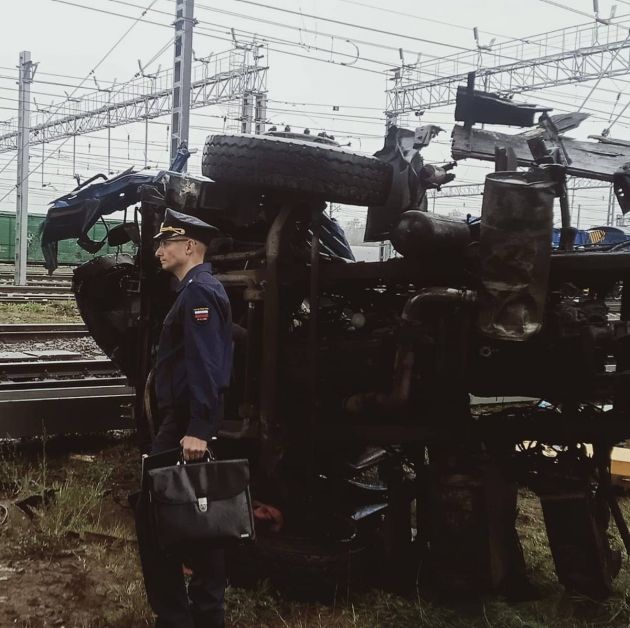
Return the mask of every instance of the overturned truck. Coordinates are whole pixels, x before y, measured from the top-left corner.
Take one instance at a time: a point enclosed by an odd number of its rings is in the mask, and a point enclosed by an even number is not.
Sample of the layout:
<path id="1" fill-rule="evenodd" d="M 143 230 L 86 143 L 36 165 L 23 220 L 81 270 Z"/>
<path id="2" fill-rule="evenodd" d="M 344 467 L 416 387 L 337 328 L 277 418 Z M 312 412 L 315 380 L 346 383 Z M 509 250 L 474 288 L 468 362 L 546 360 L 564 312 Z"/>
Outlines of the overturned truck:
<path id="1" fill-rule="evenodd" d="M 246 456 L 252 461 L 254 498 L 281 510 L 285 524 L 261 531 L 256 546 L 236 551 L 232 563 L 235 578 L 259 559 L 277 583 L 297 588 L 296 571 L 311 581 L 299 592 L 307 596 L 323 586 L 332 590 L 351 576 L 403 588 L 419 581 L 445 592 L 522 591 L 526 584 L 524 557 L 515 528 L 518 485 L 526 485 L 539 494 L 558 578 L 569 590 L 601 598 L 609 593 L 621 559 L 611 547 L 608 532 L 611 514 L 629 550 L 630 538 L 610 483 L 611 446 L 630 436 L 630 253 L 573 251 L 565 174 L 571 171 L 571 150 L 562 134 L 576 122 L 462 87 L 454 139 L 456 157 L 496 158 L 499 171 L 487 176 L 480 223 L 470 224 L 426 213 L 426 190 L 452 181 L 451 166 L 424 165 L 421 151 L 441 129 L 430 125 L 411 131 L 390 127 L 383 149 L 370 158 L 338 147 L 331 138 L 285 134 L 209 136 L 205 146 L 201 179 L 179 173 L 177 167 L 155 175 L 127 172 L 114 179 L 90 183 L 57 200 L 50 209 L 41 241 L 52 265 L 56 240 L 82 236 L 102 215 L 134 205 L 133 218 L 109 234 L 110 243 L 137 242 L 137 256 L 100 256 L 75 270 L 74 289 L 80 312 L 97 342 L 136 387 L 135 419 L 146 446 L 157 429 L 151 364 L 161 325 L 174 296 L 170 279 L 154 260 L 153 239 L 167 205 L 218 226 L 223 234 L 211 244 L 207 256 L 232 301 L 236 358 L 217 447 L 221 456 Z M 366 240 L 390 240 L 401 256 L 383 262 L 356 262 L 340 228 L 326 213 L 327 201 L 369 206 Z M 531 126 L 517 147 L 474 126 L 477 121 Z M 621 202 L 625 202 L 623 164 L 630 161 L 630 151 L 625 147 L 596 177 L 615 181 Z M 516 397 L 514 404 L 470 409 L 472 397 Z M 555 202 L 563 220 L 560 251 L 551 252 Z M 622 282 L 620 316 L 611 316 L 609 298 Z"/>

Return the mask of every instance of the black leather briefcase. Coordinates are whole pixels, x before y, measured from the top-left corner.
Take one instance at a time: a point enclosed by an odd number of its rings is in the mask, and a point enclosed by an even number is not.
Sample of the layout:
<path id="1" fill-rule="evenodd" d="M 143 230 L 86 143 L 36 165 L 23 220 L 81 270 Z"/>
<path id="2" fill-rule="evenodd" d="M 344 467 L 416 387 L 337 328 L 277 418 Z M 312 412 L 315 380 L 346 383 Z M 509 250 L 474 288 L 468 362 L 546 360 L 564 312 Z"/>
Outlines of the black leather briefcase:
<path id="1" fill-rule="evenodd" d="M 147 470 L 145 479 L 153 528 L 159 546 L 166 550 L 200 544 L 205 544 L 215 547 L 224 547 L 240 542 L 253 540 L 255 536 L 253 512 L 249 488 L 249 468 L 247 459 L 232 460 L 211 460 L 185 463 Z"/>

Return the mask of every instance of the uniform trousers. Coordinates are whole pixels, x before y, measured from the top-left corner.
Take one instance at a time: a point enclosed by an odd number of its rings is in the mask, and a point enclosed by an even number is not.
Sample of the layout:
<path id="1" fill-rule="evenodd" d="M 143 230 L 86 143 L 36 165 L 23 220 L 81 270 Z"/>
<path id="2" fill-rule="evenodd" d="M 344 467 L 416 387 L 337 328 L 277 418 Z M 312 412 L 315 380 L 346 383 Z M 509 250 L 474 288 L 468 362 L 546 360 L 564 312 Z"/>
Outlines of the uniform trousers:
<path id="1" fill-rule="evenodd" d="M 137 536 L 145 586 L 149 603 L 156 616 L 156 628 L 224 628 L 224 597 L 226 581 L 224 550 L 194 547 L 176 554 L 166 554 L 157 546 L 149 521 L 146 499 L 142 496 L 135 507 Z M 179 447 L 185 428 L 172 417 L 166 416 L 162 422 L 151 450 L 155 454 Z M 187 588 L 182 568 L 183 563 L 193 571 Z"/>

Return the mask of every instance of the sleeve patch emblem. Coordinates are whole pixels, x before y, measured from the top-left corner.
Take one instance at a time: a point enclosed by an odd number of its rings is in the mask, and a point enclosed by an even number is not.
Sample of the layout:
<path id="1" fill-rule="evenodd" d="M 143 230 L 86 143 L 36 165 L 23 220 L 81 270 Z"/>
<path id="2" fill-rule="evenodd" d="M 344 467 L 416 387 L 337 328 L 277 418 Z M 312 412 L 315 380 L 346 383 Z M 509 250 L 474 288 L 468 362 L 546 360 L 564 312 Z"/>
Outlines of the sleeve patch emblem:
<path id="1" fill-rule="evenodd" d="M 206 322 L 209 318 L 209 307 L 197 307 L 193 309 L 194 319 L 199 322 Z"/>

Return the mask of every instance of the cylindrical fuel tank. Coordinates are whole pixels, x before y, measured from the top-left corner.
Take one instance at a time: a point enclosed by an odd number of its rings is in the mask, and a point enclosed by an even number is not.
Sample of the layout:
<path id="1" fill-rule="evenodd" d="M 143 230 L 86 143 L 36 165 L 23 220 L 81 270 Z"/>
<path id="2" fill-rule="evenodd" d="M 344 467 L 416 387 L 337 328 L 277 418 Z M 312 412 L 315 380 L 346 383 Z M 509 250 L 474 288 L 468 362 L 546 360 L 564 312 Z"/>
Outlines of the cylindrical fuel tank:
<path id="1" fill-rule="evenodd" d="M 480 271 L 481 287 L 479 294 L 478 327 L 485 336 L 500 340 L 524 341 L 539 331 L 542 325 L 546 298 L 550 263 L 553 220 L 554 182 L 536 180 L 532 172 L 498 172 L 486 176 L 482 208 L 480 242 Z"/>
<path id="2" fill-rule="evenodd" d="M 458 220 L 417 210 L 403 212 L 397 225 L 391 235 L 391 242 L 397 252 L 406 257 L 416 257 L 439 253 L 457 252 L 463 250 L 470 241 L 470 231 L 468 225 L 462 220 Z"/>

